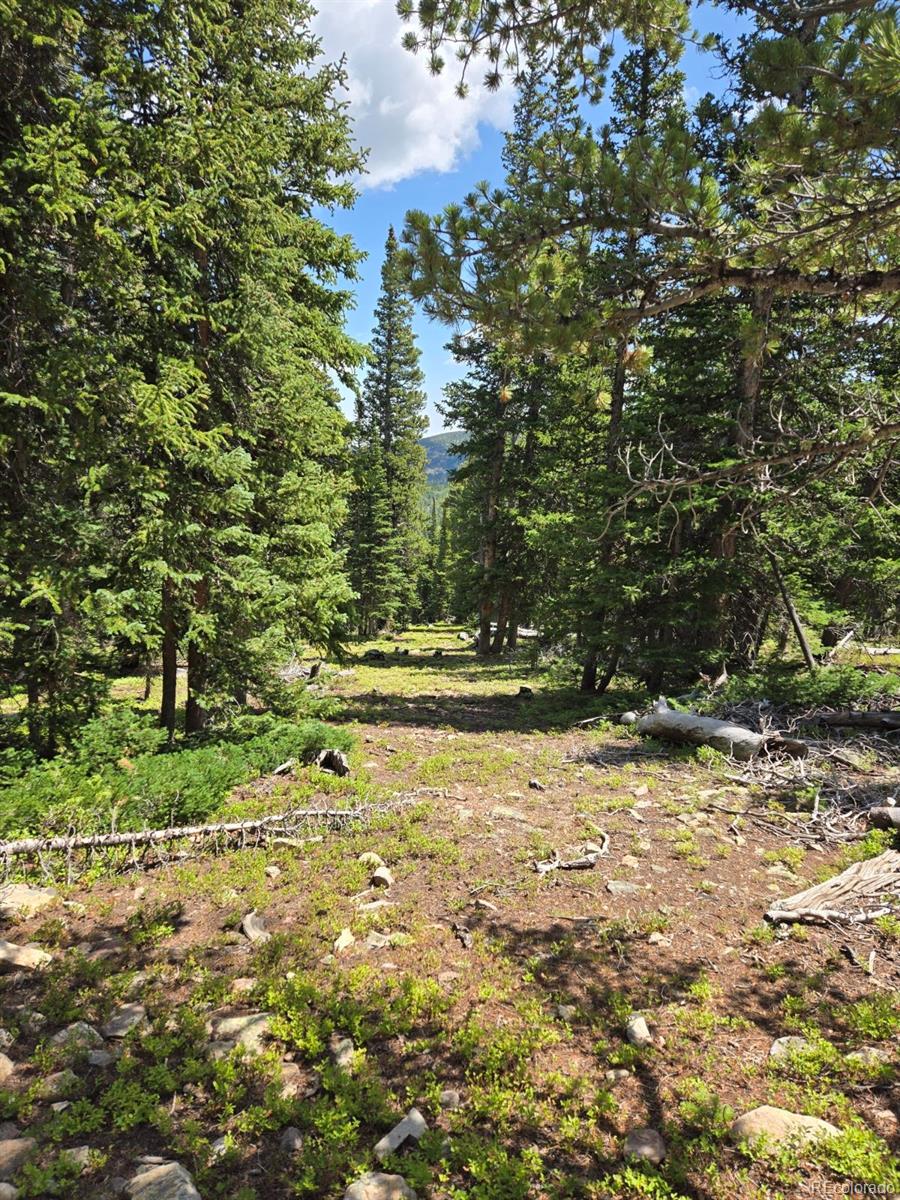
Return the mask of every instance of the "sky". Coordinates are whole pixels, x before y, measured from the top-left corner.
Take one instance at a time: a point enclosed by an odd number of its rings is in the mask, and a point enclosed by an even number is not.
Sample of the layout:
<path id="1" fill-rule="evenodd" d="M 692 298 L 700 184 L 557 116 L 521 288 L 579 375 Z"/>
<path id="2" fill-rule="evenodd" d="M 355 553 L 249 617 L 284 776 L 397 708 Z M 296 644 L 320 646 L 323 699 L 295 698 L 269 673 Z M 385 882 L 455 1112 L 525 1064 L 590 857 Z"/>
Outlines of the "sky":
<path id="1" fill-rule="evenodd" d="M 362 342 L 370 341 L 385 241 L 390 224 L 400 233 L 409 208 L 438 214 L 450 201 L 459 201 L 480 181 L 502 182 L 500 158 L 504 131 L 511 126 L 515 95 L 509 84 L 490 94 L 479 85 L 477 71 L 470 77 L 471 91 L 464 101 L 453 95 L 457 79 L 452 55 L 442 76 L 431 76 L 424 59 L 401 48 L 405 27 L 395 13 L 395 0 L 319 0 L 313 29 L 321 40 L 323 57 L 333 61 L 346 54 L 349 104 L 357 143 L 368 149 L 367 174 L 359 180 L 360 195 L 353 209 L 334 213 L 329 222 L 341 232 L 351 234 L 357 246 L 367 254 L 356 287 L 357 304 L 348 321 L 348 331 Z M 452 331 L 418 311 L 415 326 L 428 398 L 429 433 L 439 432 L 444 425 L 437 408 L 443 386 L 462 373 L 444 347 Z M 712 58 L 689 47 L 683 63 L 688 99 L 720 86 L 711 74 Z M 702 31 L 735 32 L 728 14 L 708 8 L 694 15 Z"/>

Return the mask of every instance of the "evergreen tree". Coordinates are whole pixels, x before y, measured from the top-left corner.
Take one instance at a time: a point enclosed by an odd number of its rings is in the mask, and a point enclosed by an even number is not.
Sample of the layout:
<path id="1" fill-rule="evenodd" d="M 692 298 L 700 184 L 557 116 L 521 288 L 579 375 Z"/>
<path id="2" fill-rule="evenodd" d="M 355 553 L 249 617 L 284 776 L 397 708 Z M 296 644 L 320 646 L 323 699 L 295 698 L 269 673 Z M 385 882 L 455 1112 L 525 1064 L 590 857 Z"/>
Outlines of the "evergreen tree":
<path id="1" fill-rule="evenodd" d="M 350 527 L 350 541 L 354 548 L 351 565 L 351 582 L 358 596 L 359 630 L 370 634 L 377 626 L 407 620 L 416 607 L 418 577 L 425 548 L 422 506 L 425 484 L 425 452 L 419 441 L 427 427 L 422 373 L 412 325 L 413 307 L 405 286 L 393 227 L 387 237 L 371 352 L 371 362 L 357 407 L 357 481 L 362 490 Z M 378 512 L 363 510 L 370 486 Z M 360 555 L 365 545 L 376 560 L 367 564 Z M 382 485 L 386 506 L 382 512 L 380 496 Z"/>

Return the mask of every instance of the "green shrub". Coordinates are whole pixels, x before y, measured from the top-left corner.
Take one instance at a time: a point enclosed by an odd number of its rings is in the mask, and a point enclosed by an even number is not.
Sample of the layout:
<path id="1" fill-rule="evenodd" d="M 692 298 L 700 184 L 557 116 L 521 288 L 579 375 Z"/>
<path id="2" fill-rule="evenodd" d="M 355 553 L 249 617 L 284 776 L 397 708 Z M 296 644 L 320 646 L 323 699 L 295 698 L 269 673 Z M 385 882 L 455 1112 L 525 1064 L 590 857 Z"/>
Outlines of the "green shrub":
<path id="1" fill-rule="evenodd" d="M 51 831 L 75 828 L 82 832 L 104 831 L 114 823 L 120 831 L 201 821 L 213 814 L 235 787 L 268 773 L 288 758 L 307 762 L 326 745 L 347 750 L 352 742 L 351 735 L 315 720 L 292 721 L 267 715 L 240 718 L 230 729 L 203 744 L 161 752 L 161 733 L 146 719 L 116 710 L 89 723 L 70 754 L 35 766 L 0 791 L 0 832 Z"/>

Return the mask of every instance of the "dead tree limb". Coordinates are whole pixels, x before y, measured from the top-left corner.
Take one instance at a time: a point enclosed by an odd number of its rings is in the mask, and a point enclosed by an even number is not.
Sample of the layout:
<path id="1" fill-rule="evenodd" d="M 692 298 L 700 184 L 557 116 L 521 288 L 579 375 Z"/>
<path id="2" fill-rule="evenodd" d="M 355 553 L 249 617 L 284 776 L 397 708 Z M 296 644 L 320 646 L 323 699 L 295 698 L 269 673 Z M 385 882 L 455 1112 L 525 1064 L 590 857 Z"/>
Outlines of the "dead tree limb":
<path id="1" fill-rule="evenodd" d="M 805 922 L 821 922 L 838 921 L 854 923 L 866 922 L 897 911 L 900 906 L 897 898 L 900 891 L 900 851 L 888 850 L 874 858 L 853 864 L 837 876 L 777 903 L 765 915 L 772 922 L 800 921 Z"/>
<path id="2" fill-rule="evenodd" d="M 771 549 L 767 551 L 775 579 L 782 597 L 783 602 L 801 649 L 807 668 L 811 674 L 815 673 L 816 665 L 797 612 L 789 593 L 776 556 Z"/>
<path id="3" fill-rule="evenodd" d="M 822 714 L 819 718 L 820 722 L 831 727 L 852 727 L 891 730 L 900 729 L 900 711 L 890 710 L 858 711 L 849 711 Z"/>
<path id="4" fill-rule="evenodd" d="M 639 719 L 636 725 L 637 733 L 669 741 L 699 745 L 708 745 L 739 760 L 748 761 L 763 750 L 777 750 L 801 757 L 807 752 L 804 743 L 776 735 L 758 733 L 727 721 L 674 710 L 668 707 L 664 698 L 659 698 L 651 713 Z"/>

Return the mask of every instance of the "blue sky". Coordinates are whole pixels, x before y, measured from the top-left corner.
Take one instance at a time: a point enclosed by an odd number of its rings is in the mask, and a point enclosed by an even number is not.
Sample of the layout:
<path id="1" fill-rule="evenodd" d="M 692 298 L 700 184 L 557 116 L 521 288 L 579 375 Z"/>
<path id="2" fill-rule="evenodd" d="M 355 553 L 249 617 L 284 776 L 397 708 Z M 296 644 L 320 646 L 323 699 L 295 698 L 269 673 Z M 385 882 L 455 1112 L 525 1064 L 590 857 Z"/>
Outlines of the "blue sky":
<path id="1" fill-rule="evenodd" d="M 391 223 L 400 233 L 407 210 L 414 208 L 437 214 L 449 201 L 459 201 L 479 180 L 501 181 L 502 132 L 511 124 L 514 93 L 508 86 L 491 95 L 476 85 L 464 102 L 454 97 L 455 72 L 451 56 L 445 75 L 431 77 L 424 62 L 400 47 L 403 28 L 391 0 L 319 0 L 314 29 L 322 40 L 324 54 L 333 61 L 345 53 L 349 78 L 348 100 L 358 142 L 369 149 L 368 174 L 360 183 L 361 193 L 353 210 L 336 214 L 331 223 L 342 232 L 348 232 L 368 257 L 361 265 L 356 307 L 349 319 L 349 332 L 363 342 L 370 340 L 385 240 Z M 430 432 L 438 432 L 444 426 L 436 407 L 444 385 L 461 374 L 444 347 L 451 331 L 419 312 L 415 325 L 426 383 Z M 713 57 L 689 46 L 682 64 L 689 101 L 708 91 L 721 91 Z M 717 31 L 732 37 L 739 30 L 734 16 L 708 5 L 695 12 L 695 24 L 701 32 Z M 592 120 L 602 121 L 602 110 Z"/>

